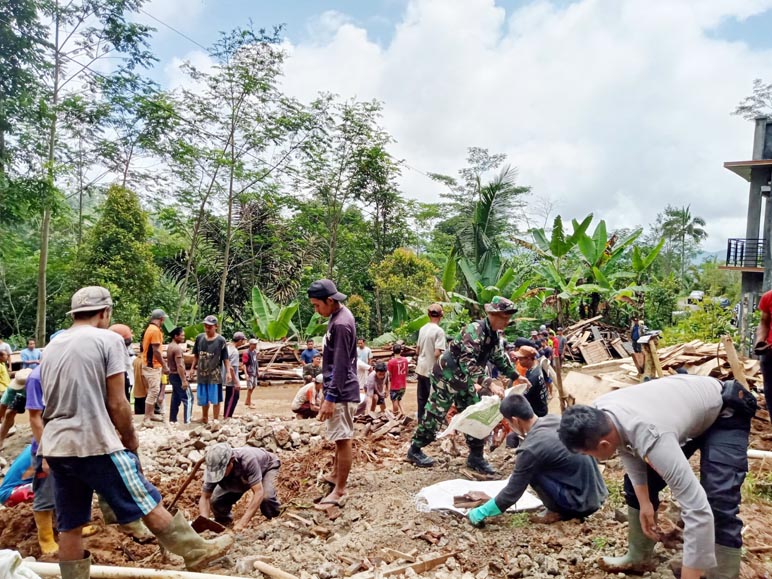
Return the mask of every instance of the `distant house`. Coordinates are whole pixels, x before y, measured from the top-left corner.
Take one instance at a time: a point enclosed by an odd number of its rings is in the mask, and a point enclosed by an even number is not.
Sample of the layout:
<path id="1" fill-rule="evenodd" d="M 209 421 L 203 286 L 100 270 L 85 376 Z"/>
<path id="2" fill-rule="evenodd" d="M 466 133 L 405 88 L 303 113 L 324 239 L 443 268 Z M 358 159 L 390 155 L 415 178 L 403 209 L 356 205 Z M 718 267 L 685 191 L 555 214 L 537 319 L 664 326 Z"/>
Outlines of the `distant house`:
<path id="1" fill-rule="evenodd" d="M 743 336 L 747 335 L 746 315 L 754 310 L 762 293 L 772 288 L 772 202 L 770 198 L 772 175 L 772 120 L 764 116 L 755 118 L 755 127 L 752 158 L 747 161 L 734 161 L 724 163 L 724 167 L 749 182 L 748 206 L 745 237 L 739 238 L 730 238 L 727 243 L 726 261 L 722 269 L 740 271 L 742 276 L 742 300 L 740 318 L 740 328 Z"/>

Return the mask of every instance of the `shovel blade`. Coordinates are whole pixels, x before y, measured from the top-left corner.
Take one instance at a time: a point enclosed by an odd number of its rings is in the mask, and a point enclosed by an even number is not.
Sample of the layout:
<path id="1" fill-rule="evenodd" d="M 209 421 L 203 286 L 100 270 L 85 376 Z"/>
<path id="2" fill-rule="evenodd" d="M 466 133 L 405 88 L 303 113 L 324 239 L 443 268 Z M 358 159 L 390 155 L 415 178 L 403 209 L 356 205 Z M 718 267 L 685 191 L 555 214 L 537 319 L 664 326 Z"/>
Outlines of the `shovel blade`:
<path id="1" fill-rule="evenodd" d="M 202 516 L 198 516 L 191 524 L 191 526 L 197 533 L 201 533 L 207 530 L 211 531 L 215 533 L 221 533 L 227 529 L 221 524 L 211 519 Z"/>

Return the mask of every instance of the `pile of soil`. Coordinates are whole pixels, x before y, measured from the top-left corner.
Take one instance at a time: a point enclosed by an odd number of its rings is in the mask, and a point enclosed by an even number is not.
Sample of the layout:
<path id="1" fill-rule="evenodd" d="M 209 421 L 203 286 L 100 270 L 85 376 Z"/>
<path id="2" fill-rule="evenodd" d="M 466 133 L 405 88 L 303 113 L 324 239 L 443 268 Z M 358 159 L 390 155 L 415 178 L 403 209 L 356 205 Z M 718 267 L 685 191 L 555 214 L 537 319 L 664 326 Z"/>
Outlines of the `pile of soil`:
<path id="1" fill-rule="evenodd" d="M 454 514 L 418 512 L 413 501 L 422 487 L 453 478 L 467 478 L 463 438 L 456 442 L 463 456 L 454 456 L 451 445 L 436 443 L 426 449 L 439 463 L 432 469 L 417 469 L 404 460 L 414 424 L 374 441 L 361 436 L 354 441 L 355 458 L 346 504 L 327 513 L 315 509 L 313 504 L 330 490 L 320 477 L 331 465 L 334 446 L 316 437 L 305 443 L 276 450 L 282 462 L 278 493 L 285 512 L 269 522 L 258 513 L 247 530 L 237 535 L 232 552 L 207 571 L 224 575 L 262 577 L 248 565 L 251 557 L 259 556 L 271 564 L 304 579 L 332 579 L 394 561 L 394 550 L 420 558 L 444 554 L 454 555 L 442 565 L 419 575 L 428 579 L 470 579 L 535 577 L 600 578 L 611 577 L 597 567 L 599 556 L 624 554 L 627 544 L 624 500 L 621 494 L 623 472 L 617 458 L 607 462 L 604 471 L 611 497 L 600 511 L 583 521 L 570 521 L 549 525 L 529 523 L 527 515 L 504 515 L 487 520 L 485 528 L 473 528 L 464 518 Z M 113 527 L 104 525 L 97 507 L 93 515 L 100 532 L 84 540 L 97 563 L 134 567 L 183 569 L 182 560 L 171 554 L 162 559 L 156 544 L 139 545 Z M 741 578 L 770 577 L 769 549 L 772 544 L 772 504 L 757 491 L 747 496 L 740 512 L 745 524 L 746 549 Z M 0 548 L 13 548 L 28 556 L 39 556 L 30 504 L 0 510 Z M 142 454 L 150 465 L 169 455 L 169 439 L 159 431 L 140 431 Z M 185 477 L 164 475 L 163 469 L 145 471 L 168 505 Z M 660 544 L 656 548 L 657 569 L 646 576 L 655 579 L 673 577 L 667 561 L 681 556 L 677 540 L 667 548 Z M 197 515 L 202 476 L 200 471 L 176 505 L 191 519 Z M 772 450 L 772 430 L 766 420 L 755 420 L 751 447 Z M 487 454 L 504 479 L 512 471 L 513 451 L 501 447 Z M 757 489 L 772 480 L 772 461 L 751 460 L 751 476 Z M 225 429 L 240 443 L 254 429 L 254 416 L 233 419 L 237 423 Z M 661 518 L 670 518 L 673 528 L 678 514 L 666 491 Z M 244 511 L 246 497 L 235 506 L 236 518 Z M 221 436 L 221 430 L 213 437 L 199 435 L 213 443 Z M 289 429 L 297 422 L 286 420 Z M 365 425 L 356 425 L 361 433 Z"/>

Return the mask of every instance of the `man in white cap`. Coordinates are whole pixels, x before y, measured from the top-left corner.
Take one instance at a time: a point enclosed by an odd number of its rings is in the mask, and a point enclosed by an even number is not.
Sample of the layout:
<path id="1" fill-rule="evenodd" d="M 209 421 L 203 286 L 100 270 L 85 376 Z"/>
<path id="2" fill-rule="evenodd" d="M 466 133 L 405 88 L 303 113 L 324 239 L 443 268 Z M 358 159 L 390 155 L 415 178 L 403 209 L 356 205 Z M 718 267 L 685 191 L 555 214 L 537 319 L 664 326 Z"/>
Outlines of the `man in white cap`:
<path id="1" fill-rule="evenodd" d="M 194 362 L 190 378 L 192 382 L 194 372 L 196 372 L 198 403 L 202 410 L 202 420 L 205 425 L 209 420 L 209 406 L 212 405 L 214 421 L 219 419 L 221 405 L 223 401 L 223 377 L 222 368 L 225 367 L 225 376 L 231 375 L 231 368 L 226 340 L 217 332 L 218 320 L 215 315 L 207 315 L 203 321 L 205 332 L 198 335 L 193 346 Z"/>
<path id="2" fill-rule="evenodd" d="M 0 450 L 3 448 L 5 439 L 14 423 L 16 414 L 23 414 L 25 410 L 26 398 L 26 391 L 25 387 L 27 379 L 32 371 L 31 369 L 23 369 L 16 372 L 15 376 L 9 386 L 0 399 Z"/>
<path id="3" fill-rule="evenodd" d="M 145 412 L 142 424 L 147 427 L 152 426 L 152 421 L 164 422 L 163 413 L 157 416 L 154 412 L 156 402 L 162 403 L 163 397 L 161 386 L 161 373 L 169 375 L 169 368 L 162 355 L 163 335 L 161 328 L 166 317 L 166 313 L 161 309 L 156 309 L 151 312 L 150 321 L 143 335 L 141 348 L 143 364 L 142 369 L 142 374 L 147 384 L 147 393 L 145 401 Z"/>
<path id="4" fill-rule="evenodd" d="M 234 531 L 241 531 L 246 527 L 258 510 L 268 519 L 274 518 L 280 514 L 280 504 L 276 495 L 276 483 L 280 461 L 276 455 L 259 448 L 248 446 L 234 449 L 227 443 L 218 443 L 209 449 L 206 456 L 206 467 L 199 507 L 201 516 L 209 517 L 212 512 L 216 521 L 222 524 L 229 524 L 233 521 L 232 508 L 243 496 L 247 491 L 252 490 L 252 496 L 243 514 L 233 526 Z"/>
<path id="5" fill-rule="evenodd" d="M 44 423 L 40 452 L 49 464 L 54 482 L 61 576 L 68 579 L 89 579 L 91 555 L 83 549 L 82 528 L 90 522 L 93 493 L 97 492 L 111 507 L 120 525 L 141 518 L 163 547 L 183 558 L 188 570 L 198 570 L 224 555 L 232 545 L 232 536 L 222 536 L 212 540 L 204 540 L 190 527 L 180 510 L 174 517 L 163 507 L 158 490 L 144 478 L 137 454 L 139 442 L 133 423 L 131 409 L 124 392 L 127 351 L 123 340 L 117 333 L 108 331 L 113 303 L 109 292 L 105 287 L 92 286 L 83 288 L 74 294 L 71 303 L 72 327 L 49 343 L 44 352 L 41 368 L 41 381 L 45 396 Z"/>
<path id="6" fill-rule="evenodd" d="M 242 354 L 242 362 L 244 366 L 247 383 L 247 395 L 246 404 L 247 408 L 252 408 L 252 395 L 253 391 L 258 385 L 258 376 L 259 364 L 257 347 L 259 343 L 258 339 L 253 338 L 249 340 L 248 349 Z"/>

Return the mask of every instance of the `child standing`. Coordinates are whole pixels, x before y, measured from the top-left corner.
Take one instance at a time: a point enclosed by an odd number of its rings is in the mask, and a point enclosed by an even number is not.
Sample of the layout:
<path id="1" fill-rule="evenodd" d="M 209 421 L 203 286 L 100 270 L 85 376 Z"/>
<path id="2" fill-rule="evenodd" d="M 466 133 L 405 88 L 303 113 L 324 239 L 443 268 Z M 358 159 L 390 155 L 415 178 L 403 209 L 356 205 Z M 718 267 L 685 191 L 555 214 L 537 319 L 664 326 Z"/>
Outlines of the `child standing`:
<path id="1" fill-rule="evenodd" d="M 393 346 L 393 357 L 389 361 L 387 367 L 389 375 L 390 387 L 390 396 L 393 406 L 393 413 L 396 415 L 403 415 L 404 413 L 401 403 L 403 397 L 406 389 L 406 382 L 408 370 L 408 360 L 401 355 L 402 347 L 399 343 Z"/>

